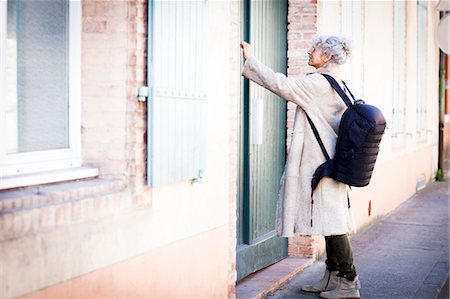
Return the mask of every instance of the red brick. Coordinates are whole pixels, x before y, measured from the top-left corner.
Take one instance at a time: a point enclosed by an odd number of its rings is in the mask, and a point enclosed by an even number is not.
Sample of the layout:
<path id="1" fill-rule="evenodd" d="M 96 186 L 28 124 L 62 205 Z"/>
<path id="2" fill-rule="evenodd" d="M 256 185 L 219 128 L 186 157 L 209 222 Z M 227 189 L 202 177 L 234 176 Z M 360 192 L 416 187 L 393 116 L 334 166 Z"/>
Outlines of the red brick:
<path id="1" fill-rule="evenodd" d="M 317 29 L 316 24 L 303 24 L 300 26 L 300 30 L 304 31 L 305 30 L 315 30 Z"/>
<path id="2" fill-rule="evenodd" d="M 302 74 L 301 73 L 300 68 L 298 67 L 290 67 L 289 65 L 288 70 L 288 74 L 289 76 L 294 75 Z"/>
<path id="3" fill-rule="evenodd" d="M 33 232 L 37 232 L 40 229 L 41 225 L 41 219 L 40 215 L 41 213 L 40 209 L 33 209 L 31 218 L 32 217 L 31 221 L 32 229 Z"/>
<path id="4" fill-rule="evenodd" d="M 130 56 L 128 60 L 128 65 L 131 66 L 136 66 L 137 62 L 137 57 L 135 53 L 134 53 L 131 55 Z"/>
<path id="5" fill-rule="evenodd" d="M 292 31 L 295 32 L 301 32 L 302 28 L 302 24 L 300 23 L 291 23 L 289 24 L 288 25 L 288 32 Z"/>
<path id="6" fill-rule="evenodd" d="M 98 69 L 95 67 L 100 66 L 101 68 L 114 66 L 116 67 L 127 63 L 127 58 L 126 54 L 128 42 L 124 34 L 117 33 L 114 38 L 107 35 L 101 35 L 89 34 L 83 39 L 83 51 L 82 60 L 84 68 L 91 68 Z M 122 51 L 117 51 L 118 48 Z"/>
<path id="7" fill-rule="evenodd" d="M 88 17 L 83 20 L 83 32 L 86 33 L 104 33 L 108 27 L 108 23 L 106 19 L 101 19 Z"/>
<path id="8" fill-rule="evenodd" d="M 13 208 L 14 204 L 14 200 L 12 199 L 4 199 L 6 200 L 1 200 L 3 201 L 3 205 L 2 209 L 6 211 L 7 210 L 11 210 Z"/>
<path id="9" fill-rule="evenodd" d="M 42 209 L 41 208 L 41 213 L 43 214 L 41 217 L 41 226 L 48 227 L 52 227 L 56 225 L 57 223 L 57 217 L 56 212 L 57 214 L 57 208 L 54 206 L 49 206 Z M 65 220 L 60 223 L 66 223 Z M 63 205 L 61 205 L 61 209 L 63 209 Z M 65 216 L 65 213 L 63 213 L 63 216 Z"/>
<path id="10" fill-rule="evenodd" d="M 302 39 L 304 40 L 311 41 L 313 38 L 317 33 L 315 32 L 302 32 Z"/>
<path id="11" fill-rule="evenodd" d="M 85 216 L 89 219 L 93 219 L 94 218 L 96 214 L 95 213 L 95 203 L 93 199 L 89 199 L 87 202 L 86 211 L 87 215 Z"/>
<path id="12" fill-rule="evenodd" d="M 315 5 L 308 5 L 310 6 L 305 6 L 301 8 L 302 13 L 309 14 L 316 14 L 317 12 L 317 6 Z"/>
<path id="13" fill-rule="evenodd" d="M 317 11 L 316 1 L 294 0 L 289 0 L 288 21 L 288 75 L 292 77 L 296 77 L 304 75 L 309 71 L 307 64 L 307 51 L 311 45 L 311 40 L 316 33 Z M 289 239 L 289 254 L 295 256 L 312 256 L 316 254 L 317 248 L 315 239 L 310 237 L 295 236 Z M 289 102 L 287 116 L 287 129 L 288 133 L 286 142 L 288 152 L 289 150 L 296 107 Z"/>
<path id="14" fill-rule="evenodd" d="M 303 37 L 301 32 L 295 32 L 289 31 L 287 37 L 288 35 L 288 41 L 295 40 L 299 40 Z"/>
<path id="15" fill-rule="evenodd" d="M 99 16 L 109 17 L 120 18 L 125 18 L 128 14 L 128 1 L 96 1 L 95 10 L 96 15 Z"/>
<path id="16" fill-rule="evenodd" d="M 128 5 L 128 13 L 127 17 L 130 19 L 132 18 L 136 18 L 138 14 L 138 7 L 134 5 Z"/>
<path id="17" fill-rule="evenodd" d="M 91 1 L 83 1 L 82 4 L 82 13 L 84 17 L 88 17 L 87 16 L 91 17 L 96 15 L 95 8 L 95 2 Z"/>
<path id="18" fill-rule="evenodd" d="M 312 46 L 311 45 L 309 41 L 301 40 L 293 40 L 289 42 L 289 49 L 308 49 Z"/>
<path id="19" fill-rule="evenodd" d="M 309 25 L 313 24 L 314 25 L 316 24 L 317 18 L 315 15 L 304 15 L 302 18 L 303 22 L 301 22 L 305 24 L 309 23 Z"/>
<path id="20" fill-rule="evenodd" d="M 66 211 L 64 205 L 59 205 L 54 208 L 55 217 L 56 225 L 63 225 L 67 224 L 66 215 Z"/>
<path id="21" fill-rule="evenodd" d="M 23 219 L 19 213 L 13 215 L 13 220 L 12 233 L 12 237 L 20 236 L 23 234 L 23 230 L 24 226 Z"/>
<path id="22" fill-rule="evenodd" d="M 295 3 L 294 4 L 290 4 L 288 8 L 288 16 L 292 16 L 301 15 L 303 10 L 304 6 L 303 4 Z"/>
<path id="23" fill-rule="evenodd" d="M 19 199 L 15 199 L 13 202 L 13 209 L 19 209 L 23 207 L 23 203 L 22 198 L 17 198 Z"/>
<path id="24" fill-rule="evenodd" d="M 301 15 L 289 15 L 288 18 L 288 22 L 291 23 L 301 23 L 303 18 Z"/>
<path id="25" fill-rule="evenodd" d="M 81 210 L 81 202 L 79 201 L 77 201 L 72 204 L 71 215 L 72 213 L 71 217 L 72 221 L 74 221 L 75 222 L 80 220 L 81 218 L 82 213 Z"/>
<path id="26" fill-rule="evenodd" d="M 148 33 L 147 32 L 147 24 L 143 22 L 139 22 L 137 25 L 137 33 L 144 34 Z"/>
<path id="27" fill-rule="evenodd" d="M 0 235 L 0 240 L 5 240 L 10 239 L 13 234 L 13 223 L 14 219 L 13 214 L 7 213 L 6 214 L 2 214 L 0 217 L 1 218 Z"/>
<path id="28" fill-rule="evenodd" d="M 146 8 L 142 5 L 138 5 L 136 14 L 137 18 L 142 19 L 144 19 L 146 15 Z"/>
<path id="29" fill-rule="evenodd" d="M 21 211 L 21 215 L 23 223 L 23 233 L 26 234 L 27 234 L 32 231 L 33 227 L 33 222 L 32 224 L 33 218 L 33 214 L 31 210 Z"/>
<path id="30" fill-rule="evenodd" d="M 108 20 L 108 24 L 107 33 L 111 34 L 112 33 L 116 34 L 117 33 L 127 33 L 136 32 L 135 28 L 131 28 L 128 26 L 135 26 L 135 23 L 133 22 L 128 23 L 128 22 L 121 19 L 111 18 Z"/>

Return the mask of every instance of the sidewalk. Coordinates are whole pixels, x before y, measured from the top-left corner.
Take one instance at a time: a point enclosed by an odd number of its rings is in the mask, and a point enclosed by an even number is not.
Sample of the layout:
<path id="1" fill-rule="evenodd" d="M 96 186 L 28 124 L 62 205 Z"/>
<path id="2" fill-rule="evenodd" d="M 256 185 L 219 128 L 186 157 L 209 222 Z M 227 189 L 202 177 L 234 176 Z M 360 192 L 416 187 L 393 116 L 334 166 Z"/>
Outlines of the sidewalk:
<path id="1" fill-rule="evenodd" d="M 361 293 L 361 298 L 449 298 L 448 289 L 449 263 L 449 186 L 448 182 L 435 182 L 420 191 L 410 199 L 366 230 L 352 237 L 355 264 L 362 284 Z M 286 284 L 268 296 L 269 299 L 318 298 L 318 294 L 305 293 L 300 291 L 301 286 L 312 282 L 321 278 L 325 267 L 323 259 L 316 262 L 295 276 Z"/>

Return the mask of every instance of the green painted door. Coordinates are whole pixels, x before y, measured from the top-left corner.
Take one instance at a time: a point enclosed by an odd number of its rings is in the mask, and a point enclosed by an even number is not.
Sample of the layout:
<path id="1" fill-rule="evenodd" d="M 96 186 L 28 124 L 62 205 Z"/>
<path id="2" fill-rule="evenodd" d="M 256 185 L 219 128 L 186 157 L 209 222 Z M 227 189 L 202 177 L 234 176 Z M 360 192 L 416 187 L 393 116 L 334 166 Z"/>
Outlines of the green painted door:
<path id="1" fill-rule="evenodd" d="M 276 210 L 280 181 L 284 167 L 285 159 L 286 119 L 286 102 L 268 91 L 244 78 L 242 82 L 241 123 L 240 170 L 239 189 L 237 265 L 238 281 L 250 274 L 282 259 L 287 256 L 287 239 L 276 237 Z M 287 0 L 243 0 L 244 20 L 243 37 L 254 46 L 254 54 L 261 61 L 276 71 L 286 73 L 287 35 Z"/>

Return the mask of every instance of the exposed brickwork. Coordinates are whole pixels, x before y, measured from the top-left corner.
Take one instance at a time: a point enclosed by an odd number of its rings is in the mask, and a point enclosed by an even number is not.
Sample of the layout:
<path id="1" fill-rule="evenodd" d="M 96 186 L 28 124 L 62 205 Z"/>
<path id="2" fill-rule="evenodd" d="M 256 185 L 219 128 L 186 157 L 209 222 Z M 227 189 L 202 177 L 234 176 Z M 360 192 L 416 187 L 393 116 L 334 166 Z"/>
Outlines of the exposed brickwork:
<path id="1" fill-rule="evenodd" d="M 128 51 L 128 66 L 130 75 L 127 81 L 128 85 L 128 92 L 127 97 L 128 105 L 127 114 L 128 118 L 127 127 L 127 151 L 129 154 L 129 164 L 127 165 L 128 181 L 128 185 L 135 194 L 141 194 L 135 198 L 135 203 L 141 205 L 150 203 L 150 198 L 147 193 L 140 193 L 147 190 L 146 177 L 147 141 L 147 131 L 146 104 L 137 101 L 136 96 L 137 89 L 141 86 L 147 85 L 146 79 L 147 51 L 146 42 L 147 44 L 147 6 L 145 0 L 140 0 L 133 3 L 129 3 L 129 13 L 128 18 L 133 20 L 132 25 L 136 27 L 136 32 L 132 41 L 129 45 Z"/>
<path id="2" fill-rule="evenodd" d="M 317 32 L 317 28 L 316 24 L 317 18 L 317 5 L 316 1 L 306 1 L 290 0 L 288 10 L 288 72 L 287 70 L 288 76 L 293 77 L 301 76 L 306 74 L 313 69 L 307 65 L 307 51 L 310 47 L 312 38 Z M 288 135 L 287 141 L 288 152 L 291 140 L 291 136 L 293 127 L 296 105 L 292 103 L 288 103 L 287 125 Z"/>
<path id="3" fill-rule="evenodd" d="M 288 252 L 290 256 L 303 257 L 316 257 L 323 252 L 324 246 L 324 238 L 321 236 L 312 237 L 306 236 L 297 236 L 289 239 Z"/>
<path id="4" fill-rule="evenodd" d="M 288 15 L 288 76 L 293 77 L 301 76 L 306 74 L 312 70 L 307 64 L 307 52 L 311 44 L 311 40 L 317 32 L 317 1 L 313 0 L 289 0 Z M 305 256 L 312 257 L 317 255 L 323 248 L 323 244 L 320 242 L 321 238 L 301 236 L 296 236 L 289 239 L 289 245 L 288 249 L 289 255 L 296 256 Z M 289 151 L 294 120 L 295 115 L 296 105 L 289 102 L 287 106 L 287 150 Z"/>
<path id="5" fill-rule="evenodd" d="M 0 193 L 0 241 L 16 239 L 45 230 L 112 215 L 130 207 L 133 202 L 139 205 L 147 205 L 152 201 L 145 184 L 146 147 L 146 104 L 137 102 L 136 93 L 138 86 L 145 86 L 146 60 L 146 34 L 147 23 L 146 4 L 144 0 L 129 1 L 83 1 L 82 44 L 82 88 L 81 92 L 82 114 L 82 145 L 83 161 L 86 166 L 98 167 L 101 177 L 114 180 L 89 180 L 17 189 Z"/>
<path id="6" fill-rule="evenodd" d="M 81 181 L 69 183 L 63 183 L 46 186 L 30 188 L 25 190 L 4 192 L 0 193 L 0 217 L 0 241 L 16 239 L 29 235 L 37 233 L 44 230 L 89 220 L 97 219 L 117 213 L 131 205 L 130 194 L 124 191 L 125 186 L 123 182 L 116 180 L 92 180 L 88 181 Z M 27 203 L 26 206 L 22 206 L 18 203 Z"/>
<path id="7" fill-rule="evenodd" d="M 146 4 L 144 0 L 134 1 L 83 1 L 83 33 L 82 120 L 83 158 L 85 165 L 99 167 L 100 177 L 122 179 L 132 191 L 145 191 L 146 139 L 146 105 L 137 101 L 136 95 L 138 87 L 146 85 L 146 45 L 147 23 Z M 141 204 L 146 202 L 145 197 L 135 201 Z"/>
<path id="8" fill-rule="evenodd" d="M 83 20 L 83 22 L 84 32 L 89 33 L 104 33 L 106 29 L 107 25 L 107 20 L 105 19 L 91 18 L 87 18 Z"/>

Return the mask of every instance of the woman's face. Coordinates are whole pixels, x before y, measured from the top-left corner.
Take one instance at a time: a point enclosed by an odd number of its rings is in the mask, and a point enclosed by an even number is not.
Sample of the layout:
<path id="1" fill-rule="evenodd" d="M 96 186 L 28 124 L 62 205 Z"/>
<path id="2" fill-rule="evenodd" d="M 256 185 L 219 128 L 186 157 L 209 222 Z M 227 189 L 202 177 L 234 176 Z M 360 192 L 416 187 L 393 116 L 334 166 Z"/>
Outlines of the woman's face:
<path id="1" fill-rule="evenodd" d="M 308 65 L 315 67 L 316 69 L 321 67 L 327 62 L 331 59 L 331 56 L 323 54 L 322 49 L 319 47 L 313 46 L 309 49 L 307 53 L 309 58 L 308 63 Z"/>

